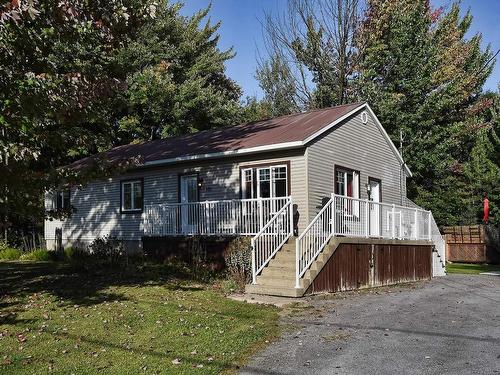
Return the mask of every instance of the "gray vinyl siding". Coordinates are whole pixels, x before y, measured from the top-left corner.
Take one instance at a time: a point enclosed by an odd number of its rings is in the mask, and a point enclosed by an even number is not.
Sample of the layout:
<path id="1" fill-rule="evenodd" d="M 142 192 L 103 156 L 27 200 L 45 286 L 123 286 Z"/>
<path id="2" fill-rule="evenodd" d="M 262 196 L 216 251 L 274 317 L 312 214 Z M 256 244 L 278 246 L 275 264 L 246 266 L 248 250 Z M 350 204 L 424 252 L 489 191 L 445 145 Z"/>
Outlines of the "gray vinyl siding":
<path id="1" fill-rule="evenodd" d="M 305 180 L 305 164 L 304 150 L 270 153 L 238 158 L 201 161 L 137 170 L 122 176 L 93 182 L 81 188 L 71 188 L 71 203 L 77 211 L 67 220 L 45 220 L 45 237 L 50 244 L 54 241 L 56 228 L 62 228 L 63 244 L 87 243 L 99 236 L 110 235 L 127 241 L 140 241 L 143 231 L 141 213 L 120 213 L 120 190 L 121 180 L 137 178 L 144 178 L 144 205 L 167 203 L 175 203 L 179 201 L 179 175 L 196 172 L 204 181 L 199 193 L 199 201 L 233 199 L 240 199 L 240 166 L 281 162 L 290 162 L 290 186 L 294 204 L 298 204 L 299 211 L 306 212 L 307 196 Z M 52 200 L 49 193 L 46 197 L 46 208 L 51 210 Z M 300 230 L 306 225 L 306 219 L 304 214 L 299 223 Z"/>
<path id="2" fill-rule="evenodd" d="M 307 160 L 309 200 L 309 219 L 313 218 L 317 213 L 322 205 L 322 201 L 330 196 L 334 188 L 334 165 L 349 168 L 360 172 L 360 197 L 365 200 L 367 196 L 365 185 L 370 177 L 377 178 L 382 181 L 382 202 L 394 204 L 400 204 L 406 195 L 405 188 L 405 178 L 400 178 L 400 171 L 405 177 L 405 172 L 401 168 L 400 162 L 389 142 L 373 119 L 368 113 L 368 123 L 364 125 L 359 114 L 363 111 L 359 111 L 310 144 L 307 149 Z M 400 179 L 404 183 L 401 187 Z"/>

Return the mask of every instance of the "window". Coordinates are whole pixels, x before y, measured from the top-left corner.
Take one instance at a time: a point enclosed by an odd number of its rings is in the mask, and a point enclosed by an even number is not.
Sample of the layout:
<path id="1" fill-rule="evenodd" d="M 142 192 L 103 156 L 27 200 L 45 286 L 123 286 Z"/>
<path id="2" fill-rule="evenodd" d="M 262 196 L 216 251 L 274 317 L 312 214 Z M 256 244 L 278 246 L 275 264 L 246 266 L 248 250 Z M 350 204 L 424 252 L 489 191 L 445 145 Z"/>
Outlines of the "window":
<path id="1" fill-rule="evenodd" d="M 347 169 L 341 168 L 335 168 L 335 188 L 336 194 L 352 198 L 359 199 L 359 172 Z M 346 206 L 343 210 L 349 215 L 359 216 L 359 202 L 354 201 L 348 200 Z"/>
<path id="2" fill-rule="evenodd" d="M 249 168 L 242 170 L 242 198 L 245 199 L 249 199 L 254 198 L 254 192 L 253 173 L 253 169 Z"/>
<path id="3" fill-rule="evenodd" d="M 70 207 L 70 190 L 68 189 L 69 190 L 59 191 L 55 193 L 55 206 L 57 210 L 61 210 L 66 209 Z"/>
<path id="4" fill-rule="evenodd" d="M 280 197 L 284 197 L 288 196 L 288 165 L 278 165 L 276 166 L 270 166 L 253 168 L 248 168 L 242 169 L 241 175 L 242 197 L 246 199 L 258 197 L 261 198 Z"/>
<path id="5" fill-rule="evenodd" d="M 124 212 L 141 211 L 143 207 L 143 193 L 142 180 L 132 180 L 128 181 L 121 181 L 121 210 Z"/>
<path id="6" fill-rule="evenodd" d="M 265 198 L 267 198 L 271 197 L 271 168 L 262 168 L 258 169 L 258 182 L 259 180 L 258 189 L 258 197 Z"/>

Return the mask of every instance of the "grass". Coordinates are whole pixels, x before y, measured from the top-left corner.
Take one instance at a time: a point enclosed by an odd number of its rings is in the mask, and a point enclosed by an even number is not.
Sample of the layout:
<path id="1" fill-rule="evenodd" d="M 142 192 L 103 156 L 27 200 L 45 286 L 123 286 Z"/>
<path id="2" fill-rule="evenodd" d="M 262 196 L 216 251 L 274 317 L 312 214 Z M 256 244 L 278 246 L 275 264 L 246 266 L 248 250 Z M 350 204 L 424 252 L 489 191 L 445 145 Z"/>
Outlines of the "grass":
<path id="1" fill-rule="evenodd" d="M 22 254 L 21 251 L 18 250 L 13 248 L 6 248 L 1 250 L 0 251 L 0 260 L 15 260 L 19 259 Z"/>
<path id="2" fill-rule="evenodd" d="M 446 267 L 447 273 L 470 274 L 479 274 L 483 272 L 496 271 L 500 271 L 500 265 L 476 264 L 454 263 L 449 263 Z"/>
<path id="3" fill-rule="evenodd" d="M 149 266 L 137 271 L 77 273 L 69 266 L 59 263 L 0 262 L 0 374 L 15 374 L 51 373 L 60 374 L 123 374 L 164 374 L 207 374 L 232 373 L 254 351 L 279 334 L 278 315 L 279 310 L 273 307 L 243 303 L 230 300 L 210 285 L 179 279 L 168 268 Z"/>

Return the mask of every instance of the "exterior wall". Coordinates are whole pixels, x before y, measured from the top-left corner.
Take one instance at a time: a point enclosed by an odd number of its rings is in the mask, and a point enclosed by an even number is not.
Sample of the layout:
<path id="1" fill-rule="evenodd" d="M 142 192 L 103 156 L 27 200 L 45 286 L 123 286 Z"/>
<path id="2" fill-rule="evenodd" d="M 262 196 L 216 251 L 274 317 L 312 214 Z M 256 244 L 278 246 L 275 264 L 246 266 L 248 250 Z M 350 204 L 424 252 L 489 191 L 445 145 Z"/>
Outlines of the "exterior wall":
<path id="1" fill-rule="evenodd" d="M 432 274 L 431 258 L 432 250 L 431 245 L 408 245 L 403 242 L 399 244 L 341 243 L 321 270 L 307 290 L 306 294 L 322 292 L 333 292 L 389 285 L 405 282 L 410 282 L 430 279 Z"/>
<path id="2" fill-rule="evenodd" d="M 369 177 L 381 179 L 382 202 L 393 204 L 405 204 L 404 200 L 406 196 L 406 174 L 401 165 L 391 146 L 369 113 L 367 124 L 363 124 L 360 115 L 362 111 L 359 111 L 348 119 L 310 144 L 306 151 L 309 198 L 309 219 L 313 219 L 322 206 L 322 201 L 329 198 L 334 190 L 334 169 L 335 165 L 359 171 L 360 175 L 360 199 L 367 199 L 367 194 L 365 186 Z"/>
<path id="3" fill-rule="evenodd" d="M 140 177 L 144 179 L 144 205 L 167 203 L 177 203 L 179 199 L 179 175 L 189 173 L 197 173 L 205 181 L 199 192 L 200 201 L 209 200 L 240 199 L 240 167 L 245 166 L 286 161 L 290 162 L 290 187 L 293 203 L 298 205 L 299 212 L 305 212 L 307 201 L 305 179 L 305 164 L 304 149 L 270 154 L 261 154 L 239 158 L 199 161 L 138 170 L 125 175 L 91 183 L 81 188 L 72 188 L 70 201 L 77 211 L 67 220 L 45 220 L 45 236 L 48 248 L 54 248 L 56 228 L 62 228 L 62 246 L 85 245 L 98 236 L 110 235 L 125 240 L 128 247 L 132 250 L 141 248 L 142 230 L 142 213 L 120 213 L 120 180 Z M 303 230 L 306 224 L 305 215 L 301 215 L 299 230 Z M 51 209 L 52 200 L 50 195 L 46 195 L 46 208 Z"/>

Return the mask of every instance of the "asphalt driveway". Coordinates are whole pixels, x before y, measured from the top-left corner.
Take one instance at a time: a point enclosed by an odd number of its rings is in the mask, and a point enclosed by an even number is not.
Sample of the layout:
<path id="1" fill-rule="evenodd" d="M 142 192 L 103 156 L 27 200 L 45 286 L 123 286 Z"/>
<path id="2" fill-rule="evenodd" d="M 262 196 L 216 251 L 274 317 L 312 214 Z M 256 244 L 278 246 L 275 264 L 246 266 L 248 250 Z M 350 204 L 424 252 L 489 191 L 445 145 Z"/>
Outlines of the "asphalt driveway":
<path id="1" fill-rule="evenodd" d="M 500 374 L 500 276 L 451 275 L 416 284 L 345 294 L 327 299 L 314 298 L 309 307 L 283 317 L 283 322 L 291 327 L 280 341 L 272 344 L 263 352 L 256 356 L 241 373 L 246 374 Z"/>

